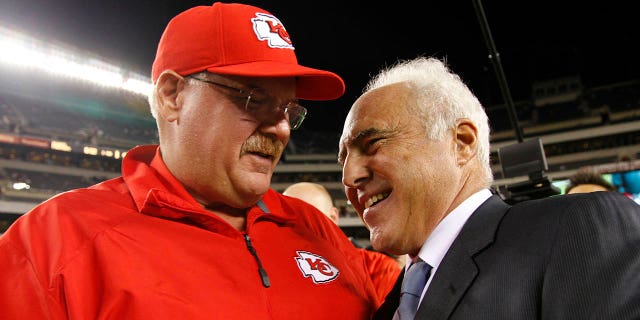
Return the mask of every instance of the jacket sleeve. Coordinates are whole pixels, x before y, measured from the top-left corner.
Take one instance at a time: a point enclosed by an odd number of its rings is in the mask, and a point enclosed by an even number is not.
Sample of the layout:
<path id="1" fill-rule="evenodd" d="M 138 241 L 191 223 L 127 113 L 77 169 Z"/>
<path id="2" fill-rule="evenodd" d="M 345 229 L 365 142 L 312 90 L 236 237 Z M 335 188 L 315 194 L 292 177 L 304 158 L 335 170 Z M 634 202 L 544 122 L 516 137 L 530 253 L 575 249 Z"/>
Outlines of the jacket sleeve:
<path id="1" fill-rule="evenodd" d="M 0 313 L 3 319 L 65 319 L 64 313 L 49 290 L 43 278 L 39 276 L 33 263 L 20 245 L 16 245 L 15 241 L 17 234 L 9 233 L 0 237 L 0 279 Z"/>

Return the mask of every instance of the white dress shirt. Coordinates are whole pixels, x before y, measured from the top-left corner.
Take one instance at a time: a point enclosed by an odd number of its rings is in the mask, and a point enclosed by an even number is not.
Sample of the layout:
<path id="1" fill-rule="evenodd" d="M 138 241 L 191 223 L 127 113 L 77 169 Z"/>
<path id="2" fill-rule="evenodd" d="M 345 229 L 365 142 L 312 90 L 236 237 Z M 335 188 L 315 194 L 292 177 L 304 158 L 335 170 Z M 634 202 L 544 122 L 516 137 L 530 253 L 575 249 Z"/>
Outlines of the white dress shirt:
<path id="1" fill-rule="evenodd" d="M 436 227 L 426 240 L 421 249 L 418 256 L 432 267 L 431 273 L 420 298 L 421 302 L 442 260 L 453 242 L 468 219 L 477 208 L 489 198 L 493 195 L 489 189 L 484 189 L 474 194 L 468 198 L 446 216 Z M 407 255 L 407 266 L 406 271 L 411 262 L 410 258 Z"/>

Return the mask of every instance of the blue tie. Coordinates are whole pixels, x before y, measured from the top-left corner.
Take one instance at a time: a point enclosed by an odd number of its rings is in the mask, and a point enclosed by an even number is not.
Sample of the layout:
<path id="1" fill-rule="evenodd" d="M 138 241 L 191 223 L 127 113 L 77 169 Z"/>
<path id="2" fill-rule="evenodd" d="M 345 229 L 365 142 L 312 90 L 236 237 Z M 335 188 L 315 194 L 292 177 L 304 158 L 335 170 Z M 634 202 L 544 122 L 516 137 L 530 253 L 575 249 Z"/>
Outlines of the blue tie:
<path id="1" fill-rule="evenodd" d="M 420 298 L 432 268 L 429 264 L 421 260 L 419 260 L 410 266 L 403 281 L 401 290 L 400 303 L 397 312 L 398 319 L 403 320 L 413 320 L 417 311 Z"/>

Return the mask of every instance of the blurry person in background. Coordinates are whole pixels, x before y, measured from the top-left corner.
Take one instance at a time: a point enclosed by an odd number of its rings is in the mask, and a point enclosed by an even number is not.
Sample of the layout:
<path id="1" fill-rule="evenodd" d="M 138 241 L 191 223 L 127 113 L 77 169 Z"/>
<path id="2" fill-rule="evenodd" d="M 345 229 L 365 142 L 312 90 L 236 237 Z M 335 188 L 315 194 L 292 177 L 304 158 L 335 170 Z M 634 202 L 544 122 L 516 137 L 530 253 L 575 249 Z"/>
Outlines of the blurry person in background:
<path id="1" fill-rule="evenodd" d="M 569 178 L 569 183 L 565 190 L 565 194 L 582 193 L 586 193 L 598 191 L 616 191 L 616 188 L 610 183 L 602 177 L 602 174 L 588 167 L 579 169 L 576 173 Z"/>
<path id="2" fill-rule="evenodd" d="M 620 172 L 616 172 L 611 174 L 611 178 L 612 182 L 617 189 L 617 191 L 622 193 L 626 196 L 634 200 L 635 202 L 640 204 L 640 168 L 635 170 L 631 170 Z"/>
<path id="3" fill-rule="evenodd" d="M 413 60 L 401 61 L 374 76 L 348 113 L 340 141 L 339 155 L 347 197 L 370 231 L 370 239 L 374 249 L 398 255 L 408 254 L 411 260 L 373 319 L 392 319 L 394 315 L 404 319 L 546 319 L 639 319 L 640 312 L 640 206 L 621 194 L 613 191 L 554 196 L 510 205 L 490 190 L 493 178 L 490 163 L 489 124 L 485 110 L 466 84 L 438 58 L 419 57 Z"/>
<path id="4" fill-rule="evenodd" d="M 307 111 L 297 99 L 332 100 L 344 94 L 344 81 L 336 74 L 299 65 L 290 36 L 279 19 L 263 9 L 241 4 L 215 3 L 211 6 L 198 6 L 182 12 L 170 21 L 160 40 L 152 70 L 153 92 L 150 97 L 151 112 L 157 123 L 160 144 L 135 147 L 123 159 L 122 176 L 90 187 L 58 194 L 19 218 L 0 239 L 0 319 L 334 319 L 369 319 L 380 303 L 362 256 L 341 230 L 307 203 L 284 196 L 270 188 L 271 177 L 292 132 L 300 126 Z"/>
<path id="5" fill-rule="evenodd" d="M 380 252 L 373 251 L 363 248 L 359 248 L 364 257 L 371 277 L 380 298 L 384 298 L 389 293 L 401 271 L 401 267 L 396 258 Z M 306 182 L 299 182 L 291 185 L 284 190 L 283 194 L 292 197 L 300 199 L 313 205 L 337 225 L 339 225 L 339 210 L 334 204 L 332 196 L 324 186 L 318 183 Z"/>
<path id="6" fill-rule="evenodd" d="M 312 205 L 322 212 L 326 216 L 338 226 L 340 217 L 339 215 L 340 211 L 335 205 L 332 197 L 328 190 L 321 184 L 309 182 L 299 182 L 289 185 L 283 192 L 284 195 L 300 199 Z"/>

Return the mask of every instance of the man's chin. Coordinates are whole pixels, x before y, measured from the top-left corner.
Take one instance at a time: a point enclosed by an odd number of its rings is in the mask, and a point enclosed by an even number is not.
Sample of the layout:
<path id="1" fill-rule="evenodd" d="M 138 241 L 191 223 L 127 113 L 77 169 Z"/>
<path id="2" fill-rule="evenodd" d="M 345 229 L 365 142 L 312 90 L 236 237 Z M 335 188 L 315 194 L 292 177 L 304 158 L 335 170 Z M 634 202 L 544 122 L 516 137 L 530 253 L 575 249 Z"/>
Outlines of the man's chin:
<path id="1" fill-rule="evenodd" d="M 254 184 L 250 187 L 246 186 L 242 190 L 240 197 L 242 198 L 242 202 L 249 204 L 248 206 L 254 205 L 257 201 L 261 199 L 265 193 L 269 190 L 271 184 L 267 183 L 260 183 L 258 184 Z"/>

